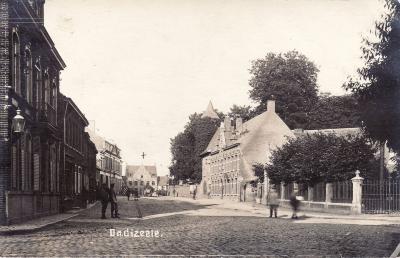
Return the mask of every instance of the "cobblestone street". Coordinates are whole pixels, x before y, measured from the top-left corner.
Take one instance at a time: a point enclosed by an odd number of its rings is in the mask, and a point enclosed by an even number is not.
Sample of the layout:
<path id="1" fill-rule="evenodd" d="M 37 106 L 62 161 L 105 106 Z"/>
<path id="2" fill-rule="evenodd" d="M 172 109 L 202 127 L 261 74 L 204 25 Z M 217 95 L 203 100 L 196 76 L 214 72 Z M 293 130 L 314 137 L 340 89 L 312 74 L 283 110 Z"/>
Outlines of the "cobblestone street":
<path id="1" fill-rule="evenodd" d="M 371 226 L 304 223 L 290 220 L 286 215 L 276 219 L 271 219 L 261 214 L 256 214 L 244 216 L 241 211 L 225 210 L 212 205 L 202 205 L 191 202 L 155 199 L 141 199 L 137 201 L 122 199 L 119 200 L 121 219 L 110 219 L 109 206 L 107 212 L 108 220 L 100 220 L 100 204 L 83 212 L 78 216 L 50 226 L 38 232 L 20 235 L 8 236 L 0 236 L 0 256 L 27 255 L 52 256 L 115 255 L 166 255 L 170 254 L 179 255 L 201 255 L 208 254 L 218 255 L 222 254 L 229 255 L 310 255 L 359 256 L 372 256 L 376 257 L 389 256 L 397 246 L 400 238 L 400 225 Z M 110 236 L 110 229 L 135 231 L 144 230 L 160 231 L 161 237 L 132 237 Z M 141 213 L 143 219 L 138 218 Z"/>

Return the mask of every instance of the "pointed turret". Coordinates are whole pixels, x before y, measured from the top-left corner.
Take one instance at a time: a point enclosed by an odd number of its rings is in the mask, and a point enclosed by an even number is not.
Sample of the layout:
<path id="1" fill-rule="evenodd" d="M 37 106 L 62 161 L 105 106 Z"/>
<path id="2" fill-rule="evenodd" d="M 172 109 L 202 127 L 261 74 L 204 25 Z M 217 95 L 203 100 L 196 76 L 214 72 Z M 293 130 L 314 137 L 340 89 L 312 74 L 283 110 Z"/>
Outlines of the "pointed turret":
<path id="1" fill-rule="evenodd" d="M 205 111 L 203 112 L 202 117 L 203 118 L 208 117 L 210 118 L 219 119 L 219 117 L 217 113 L 216 113 L 214 109 L 211 101 L 210 101 Z"/>

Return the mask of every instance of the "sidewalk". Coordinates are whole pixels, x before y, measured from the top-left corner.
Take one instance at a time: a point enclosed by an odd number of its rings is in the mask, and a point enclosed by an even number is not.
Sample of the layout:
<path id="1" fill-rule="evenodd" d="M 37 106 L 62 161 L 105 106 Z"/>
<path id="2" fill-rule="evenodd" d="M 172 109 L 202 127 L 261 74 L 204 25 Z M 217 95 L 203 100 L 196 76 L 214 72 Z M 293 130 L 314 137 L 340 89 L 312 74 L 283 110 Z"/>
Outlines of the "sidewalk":
<path id="1" fill-rule="evenodd" d="M 395 224 L 400 225 L 400 215 L 376 214 L 347 215 L 306 211 L 301 211 L 297 214 L 304 219 L 297 220 L 300 223 L 323 223 L 346 224 L 373 225 L 390 225 Z M 267 206 L 262 204 L 243 202 L 236 202 L 231 200 L 221 199 L 198 199 L 194 200 L 190 198 L 178 197 L 172 197 L 169 196 L 160 198 L 171 200 L 182 201 L 196 203 L 202 205 L 214 205 L 215 208 L 226 209 L 237 211 L 246 211 L 257 216 L 269 216 L 269 210 Z M 278 211 L 279 218 L 291 218 L 292 213 L 290 209 L 280 207 Z"/>
<path id="2" fill-rule="evenodd" d="M 6 226 L 0 226 L 0 235 L 12 235 L 29 233 L 37 231 L 46 227 L 62 221 L 67 220 L 76 216 L 78 216 L 80 211 L 86 210 L 91 208 L 97 204 L 97 202 L 92 204 L 88 204 L 87 208 L 83 209 L 70 210 L 65 213 L 56 214 L 42 217 L 36 219 L 30 220 L 17 224 Z"/>

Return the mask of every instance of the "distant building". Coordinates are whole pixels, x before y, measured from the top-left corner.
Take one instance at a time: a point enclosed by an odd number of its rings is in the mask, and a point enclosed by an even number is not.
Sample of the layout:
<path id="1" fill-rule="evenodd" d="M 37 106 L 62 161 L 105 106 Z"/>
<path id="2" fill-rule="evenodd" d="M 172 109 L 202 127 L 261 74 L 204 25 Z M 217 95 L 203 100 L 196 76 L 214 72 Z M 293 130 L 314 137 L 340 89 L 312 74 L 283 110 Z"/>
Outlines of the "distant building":
<path id="1" fill-rule="evenodd" d="M 120 153 L 121 151 L 117 145 L 107 140 L 90 129 L 87 129 L 91 139 L 95 143 L 98 153 L 96 159 L 97 160 L 96 164 L 99 171 L 99 174 L 97 178 L 97 183 L 101 184 L 105 183 L 109 188 L 112 182 L 115 184 L 115 189 L 117 193 L 120 193 L 123 184 L 122 177 L 122 166 L 123 162 Z"/>
<path id="2" fill-rule="evenodd" d="M 202 180 L 199 192 L 204 195 L 208 195 L 219 198 L 227 198 L 244 201 L 253 201 L 255 198 L 255 190 L 251 183 L 258 179 L 254 174 L 253 165 L 267 163 L 273 150 L 286 142 L 286 137 L 294 137 L 293 133 L 283 121 L 275 112 L 275 101 L 269 100 L 267 106 L 267 111 L 243 123 L 241 118 L 236 118 L 233 124 L 229 117 L 225 117 L 224 121 L 214 135 L 202 155 Z M 207 114 L 213 112 L 207 111 Z"/>
<path id="3" fill-rule="evenodd" d="M 168 190 L 169 182 L 169 177 L 167 176 L 160 176 L 156 179 L 158 179 L 158 190 Z"/>
<path id="4" fill-rule="evenodd" d="M 150 186 L 155 190 L 159 189 L 158 188 L 157 169 L 155 165 L 154 166 L 142 165 L 127 165 L 126 168 L 126 173 L 127 183 L 129 188 L 138 189 L 139 192 L 142 196 L 146 187 L 146 186 Z"/>

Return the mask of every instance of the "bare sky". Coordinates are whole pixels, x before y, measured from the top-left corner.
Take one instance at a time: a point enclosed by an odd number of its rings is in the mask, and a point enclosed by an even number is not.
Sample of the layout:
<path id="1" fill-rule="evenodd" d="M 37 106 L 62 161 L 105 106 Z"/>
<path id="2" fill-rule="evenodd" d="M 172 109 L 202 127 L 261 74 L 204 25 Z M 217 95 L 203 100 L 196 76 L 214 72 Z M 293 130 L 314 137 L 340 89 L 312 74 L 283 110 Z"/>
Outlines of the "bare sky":
<path id="1" fill-rule="evenodd" d="M 167 174 L 170 161 L 170 139 L 182 130 L 190 114 L 204 111 L 210 99 L 217 109 L 226 112 L 232 104 L 253 105 L 248 96 L 249 69 L 251 60 L 264 57 L 267 52 L 284 52 L 295 49 L 309 57 L 320 69 L 318 81 L 321 91 L 330 92 L 336 95 L 345 93 L 341 87 L 347 76 L 353 74 L 359 65 L 361 35 L 367 35 L 380 13 L 382 2 L 375 0 L 225 0 L 46 0 L 45 24 L 68 68 L 62 73 L 61 91 L 74 100 L 90 121 L 95 120 L 96 127 L 101 135 L 116 142 L 121 148 L 124 160 L 131 164 L 140 163 L 142 150 L 147 154 L 145 164 L 157 164 L 159 175 Z"/>

